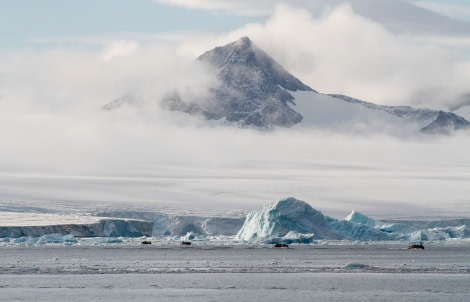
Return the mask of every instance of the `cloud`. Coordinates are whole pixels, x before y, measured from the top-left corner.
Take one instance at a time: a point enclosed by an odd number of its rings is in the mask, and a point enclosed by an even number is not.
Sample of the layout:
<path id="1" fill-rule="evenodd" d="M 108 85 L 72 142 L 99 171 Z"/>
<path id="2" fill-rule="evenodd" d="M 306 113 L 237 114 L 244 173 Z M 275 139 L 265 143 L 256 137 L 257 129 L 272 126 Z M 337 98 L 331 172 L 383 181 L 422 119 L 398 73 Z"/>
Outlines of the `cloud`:
<path id="1" fill-rule="evenodd" d="M 417 34 L 409 29 L 409 20 L 423 20 L 421 14 L 424 10 L 408 3 L 384 0 L 379 3 L 389 8 L 392 17 L 367 17 L 384 12 L 373 3 L 353 1 L 351 5 L 333 6 L 342 1 L 294 1 L 296 6 L 276 5 L 271 1 L 220 1 L 166 1 L 178 5 L 213 10 L 222 9 L 226 12 L 236 12 L 255 8 L 270 16 L 265 22 L 249 24 L 238 30 L 221 35 L 217 33 L 185 32 L 152 34 L 126 33 L 90 36 L 60 37 L 35 40 L 58 45 L 74 45 L 82 43 L 99 47 L 103 59 L 120 58 L 132 52 L 146 51 L 147 45 L 158 44 L 170 45 L 180 54 L 191 60 L 207 50 L 230 42 L 246 35 L 250 37 L 289 71 L 317 90 L 328 93 L 342 93 L 368 101 L 384 104 L 427 106 L 441 108 L 457 102 L 469 92 L 465 81 L 468 77 L 467 67 L 470 60 L 469 36 L 435 34 L 432 27 Z M 424 13 L 429 22 L 415 24 L 426 27 L 430 24 L 443 28 L 432 13 Z M 389 24 L 400 24 L 404 26 L 400 34 L 391 30 Z"/>
<path id="2" fill-rule="evenodd" d="M 107 46 L 105 50 L 104 51 L 103 60 L 108 61 L 115 57 L 124 56 L 128 56 L 134 52 L 136 51 L 139 46 L 136 42 L 132 41 L 120 40 L 114 42 Z"/>
<path id="3" fill-rule="evenodd" d="M 217 39 L 219 46 L 244 36 L 250 36 L 254 42 L 277 60 L 289 71 L 316 90 L 326 93 L 340 93 L 365 100 L 382 104 L 397 105 L 408 104 L 433 106 L 439 108 L 469 91 L 464 79 L 469 78 L 470 74 L 463 66 L 467 66 L 470 61 L 468 50 L 468 38 L 460 39 L 446 40 L 449 44 L 440 45 L 435 43 L 438 38 L 433 36 L 418 36 L 393 34 L 381 25 L 359 15 L 348 5 L 341 5 L 315 18 L 308 10 L 279 4 L 272 16 L 265 23 L 250 24 Z M 459 47 L 448 48 L 448 45 L 459 43 Z"/>
<path id="4" fill-rule="evenodd" d="M 402 0 L 350 0 L 346 1 L 342 0 L 291 0 L 273 1 L 265 0 L 257 1 L 241 0 L 237 1 L 223 0 L 153 0 L 153 1 L 166 4 L 174 5 L 190 9 L 201 9 L 216 12 L 222 12 L 226 14 L 232 14 L 253 16 L 269 16 L 275 11 L 278 4 L 288 5 L 308 10 L 312 15 L 317 16 L 339 5 L 349 4 L 357 14 L 380 24 L 389 30 L 395 33 L 408 33 L 450 35 L 456 35 L 462 37 L 470 35 L 470 24 L 458 20 L 454 20 L 440 13 L 440 7 L 431 6 L 427 3 L 422 6 L 422 1 L 414 2 Z M 462 11 L 466 11 L 465 7 Z"/>

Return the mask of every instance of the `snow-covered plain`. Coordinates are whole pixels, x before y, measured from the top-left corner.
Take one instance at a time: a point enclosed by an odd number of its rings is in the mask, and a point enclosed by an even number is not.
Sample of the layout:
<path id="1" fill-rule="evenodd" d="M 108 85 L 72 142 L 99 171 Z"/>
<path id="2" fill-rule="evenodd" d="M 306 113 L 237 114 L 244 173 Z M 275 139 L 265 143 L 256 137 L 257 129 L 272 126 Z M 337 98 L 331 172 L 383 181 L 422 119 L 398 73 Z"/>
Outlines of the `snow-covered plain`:
<path id="1" fill-rule="evenodd" d="M 134 138 L 133 148 L 120 144 L 108 146 L 109 151 L 95 155 L 103 162 L 96 166 L 87 153 L 76 159 L 77 151 L 70 149 L 70 157 L 58 158 L 49 153 L 36 156 L 47 165 L 46 172 L 25 160 L 11 156 L 14 166 L 10 166 L 2 159 L 3 170 L 0 174 L 0 209 L 19 212 L 37 212 L 52 211 L 64 214 L 85 213 L 99 209 L 115 208 L 127 210 L 149 209 L 188 213 L 211 212 L 226 216 L 240 214 L 244 215 L 268 202 L 290 196 L 306 201 L 327 215 L 340 218 L 355 210 L 377 219 L 413 219 L 469 217 L 470 175 L 470 159 L 467 152 L 470 140 L 467 136 L 399 139 L 374 135 L 363 137 L 294 129 L 264 133 L 249 130 L 212 128 L 194 129 L 179 129 L 169 128 L 170 137 L 183 137 L 177 140 L 168 140 L 163 144 L 157 144 L 161 130 L 155 129 L 157 138 L 150 141 L 150 135 Z M 114 148 L 120 152 L 111 152 Z"/>

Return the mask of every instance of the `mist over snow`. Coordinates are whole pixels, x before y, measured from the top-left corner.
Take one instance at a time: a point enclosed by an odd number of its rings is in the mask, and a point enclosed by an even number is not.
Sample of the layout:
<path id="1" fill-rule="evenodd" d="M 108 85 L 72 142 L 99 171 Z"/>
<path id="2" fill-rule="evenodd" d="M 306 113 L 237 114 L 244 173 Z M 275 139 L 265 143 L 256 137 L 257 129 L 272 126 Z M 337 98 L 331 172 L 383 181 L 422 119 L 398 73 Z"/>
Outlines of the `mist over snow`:
<path id="1" fill-rule="evenodd" d="M 354 210 L 376 217 L 469 216 L 470 136 L 464 132 L 451 137 L 409 137 L 401 138 L 356 132 L 337 133 L 304 127 L 283 130 L 263 131 L 226 127 L 176 112 L 162 110 L 158 101 L 174 91 L 202 98 L 217 81 L 195 59 L 205 51 L 247 35 L 287 70 L 314 89 L 324 93 L 341 93 L 367 101 L 390 105 L 403 104 L 425 104 L 440 108 L 456 102 L 469 90 L 467 80 L 470 76 L 470 61 L 464 49 L 466 39 L 443 40 L 445 45 L 431 44 L 433 36 L 415 36 L 392 32 L 382 25 L 360 15 L 349 5 L 335 6 L 313 13 L 307 9 L 280 4 L 263 23 L 250 24 L 229 33 L 189 37 L 182 34 L 173 40 L 120 39 L 82 47 L 60 44 L 50 47 L 0 52 L 0 199 L 2 203 L 33 204 L 42 201 L 62 208 L 74 203 L 92 206 L 118 204 L 208 209 L 213 208 L 253 210 L 270 201 L 293 195 L 329 215 L 344 216 Z M 106 111 L 102 106 L 117 100 L 124 100 L 116 110 Z M 125 100 L 136 100 L 132 105 Z"/>
<path id="2" fill-rule="evenodd" d="M 84 204 L 89 207 L 121 205 L 155 208 L 169 206 L 184 209 L 232 209 L 253 210 L 272 200 L 293 196 L 308 202 L 328 215 L 343 217 L 353 209 L 377 217 L 468 216 L 470 209 L 467 201 L 470 191 L 468 185 L 470 160 L 467 153 L 470 139 L 466 133 L 452 137 L 438 138 L 409 137 L 405 139 L 376 135 L 330 133 L 308 128 L 295 128 L 283 130 L 263 131 L 208 125 L 202 120 L 180 113 L 164 111 L 147 103 L 142 107 L 124 106 L 112 111 L 101 110 L 101 94 L 105 95 L 107 87 L 90 89 L 88 98 L 82 91 L 83 101 L 62 86 L 70 103 L 55 106 L 45 98 L 41 101 L 38 94 L 31 93 L 30 104 L 15 105 L 12 98 L 9 106 L 2 102 L 1 130 L 0 189 L 3 204 L 8 202 L 25 205 L 49 204 L 63 208 Z M 152 99 L 147 97 L 145 101 L 151 103 Z"/>

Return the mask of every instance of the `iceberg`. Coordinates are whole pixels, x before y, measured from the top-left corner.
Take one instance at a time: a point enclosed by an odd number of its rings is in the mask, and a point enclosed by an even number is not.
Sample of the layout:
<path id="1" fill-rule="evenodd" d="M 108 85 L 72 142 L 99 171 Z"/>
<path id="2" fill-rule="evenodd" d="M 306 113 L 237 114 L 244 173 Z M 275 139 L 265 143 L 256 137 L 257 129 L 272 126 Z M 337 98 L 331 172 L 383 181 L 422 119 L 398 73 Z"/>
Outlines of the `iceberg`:
<path id="1" fill-rule="evenodd" d="M 305 202 L 289 197 L 266 205 L 261 209 L 249 213 L 244 224 L 235 237 L 236 241 L 244 241 L 261 242 L 273 244 L 282 242 L 287 243 L 313 243 L 315 239 L 336 240 L 340 239 L 366 241 L 404 240 L 413 241 L 436 241 L 441 240 L 470 238 L 470 230 L 468 226 L 458 224 L 469 221 L 466 219 L 459 219 L 442 222 L 389 222 L 377 220 L 355 211 L 342 220 L 325 216 Z"/>
<path id="2" fill-rule="evenodd" d="M 344 237 L 334 229 L 323 214 L 310 206 L 306 202 L 290 197 L 278 201 L 272 202 L 264 206 L 261 210 L 257 210 L 249 213 L 242 227 L 235 237 L 235 240 L 243 241 L 258 240 L 264 240 L 268 242 L 276 241 L 280 238 L 291 239 L 295 233 L 298 238 L 335 239 L 340 239 Z"/>

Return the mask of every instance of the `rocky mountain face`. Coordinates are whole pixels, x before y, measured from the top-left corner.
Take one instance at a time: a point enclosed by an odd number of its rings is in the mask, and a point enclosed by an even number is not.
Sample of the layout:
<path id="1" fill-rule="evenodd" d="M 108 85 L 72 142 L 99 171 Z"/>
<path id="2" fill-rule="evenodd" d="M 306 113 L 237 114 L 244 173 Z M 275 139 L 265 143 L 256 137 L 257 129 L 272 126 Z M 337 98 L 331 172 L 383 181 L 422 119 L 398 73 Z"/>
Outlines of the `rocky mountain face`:
<path id="1" fill-rule="evenodd" d="M 421 129 L 421 132 L 429 134 L 444 134 L 448 135 L 457 130 L 466 129 L 470 129 L 470 122 L 463 118 L 453 113 L 441 111 L 440 110 L 437 116 L 430 124 L 425 127 Z"/>
<path id="2" fill-rule="evenodd" d="M 286 71 L 283 67 L 257 46 L 247 36 L 221 47 L 217 47 L 202 54 L 198 59 L 217 80 L 217 84 L 209 88 L 208 93 L 201 96 L 183 96 L 178 90 L 162 100 L 162 105 L 165 109 L 183 112 L 209 120 L 219 120 L 235 124 L 241 127 L 252 127 L 262 129 L 268 129 L 274 127 L 290 127 L 299 123 L 317 127 L 331 127 L 335 129 L 350 129 L 352 124 L 364 125 L 372 130 L 379 128 L 408 128 L 428 134 L 449 134 L 457 130 L 470 129 L 470 122 L 457 114 L 469 112 L 465 106 L 452 113 L 424 108 L 414 108 L 406 106 L 382 106 L 338 94 L 325 95 L 317 92 Z M 143 104 L 137 96 L 126 95 L 102 107 L 107 110 L 113 110 L 125 104 L 136 106 Z M 296 100 L 293 95 L 304 94 L 303 100 Z"/>
<path id="3" fill-rule="evenodd" d="M 198 59 L 212 71 L 216 73 L 219 84 L 210 90 L 210 97 L 202 102 L 193 102 L 189 100 L 184 100 L 176 93 L 167 99 L 165 103 L 168 109 L 181 111 L 196 115 L 201 115 L 208 119 L 220 120 L 224 118 L 230 122 L 235 122 L 242 126 L 252 126 L 260 128 L 268 128 L 274 126 L 289 127 L 302 121 L 302 115 L 291 108 L 289 104 L 295 105 L 294 98 L 288 91 L 314 91 L 312 89 L 286 71 L 262 50 L 255 46 L 249 38 L 245 37 L 222 47 L 218 47 L 203 54 Z"/>

